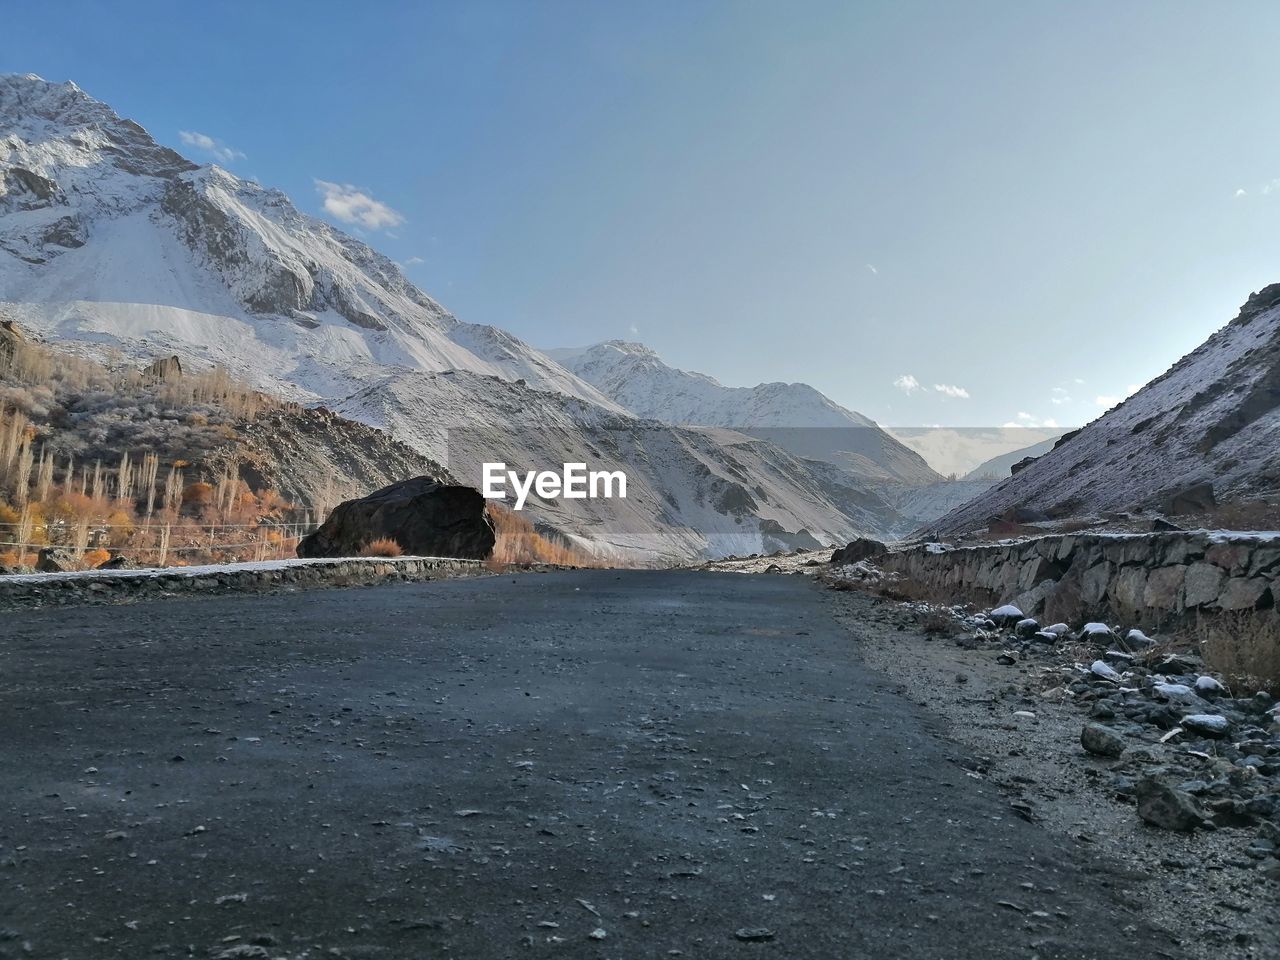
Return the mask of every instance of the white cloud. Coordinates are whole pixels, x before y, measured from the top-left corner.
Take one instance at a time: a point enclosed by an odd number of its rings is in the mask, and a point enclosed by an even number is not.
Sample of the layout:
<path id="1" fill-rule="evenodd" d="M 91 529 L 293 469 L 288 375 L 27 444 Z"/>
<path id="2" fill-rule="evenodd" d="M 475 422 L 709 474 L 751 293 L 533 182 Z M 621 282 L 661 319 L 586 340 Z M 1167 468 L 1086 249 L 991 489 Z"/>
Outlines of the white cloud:
<path id="1" fill-rule="evenodd" d="M 1069 403 L 1072 399 L 1066 389 L 1062 387 L 1054 387 L 1051 391 L 1051 395 L 1050 399 L 1053 404 L 1058 405 L 1063 405 Z"/>
<path id="2" fill-rule="evenodd" d="M 1235 192 L 1234 197 L 1243 197 L 1247 195 L 1246 190 L 1242 188 L 1238 188 Z"/>
<path id="3" fill-rule="evenodd" d="M 893 386 L 907 394 L 913 393 L 922 387 L 915 377 L 909 374 L 903 374 L 893 381 Z"/>
<path id="4" fill-rule="evenodd" d="M 339 184 L 315 179 L 316 188 L 323 197 L 323 209 L 336 219 L 346 224 L 357 224 L 369 230 L 377 230 L 395 227 L 405 223 L 404 215 L 349 184 Z"/>
<path id="5" fill-rule="evenodd" d="M 425 261 L 422 257 L 416 256 L 411 256 L 403 263 L 407 266 L 411 266 L 423 264 Z"/>
<path id="6" fill-rule="evenodd" d="M 636 324 L 632 323 L 629 327 L 629 333 L 633 336 L 638 336 L 639 332 L 638 328 Z"/>
<path id="7" fill-rule="evenodd" d="M 236 160 L 245 159 L 245 154 L 214 138 L 200 132 L 179 130 L 179 138 L 184 145 L 196 148 L 210 154 L 217 160 L 223 163 L 230 163 Z"/>
<path id="8" fill-rule="evenodd" d="M 963 399 L 967 399 L 971 396 L 966 389 L 960 386 L 943 384 L 934 384 L 934 390 L 947 396 L 952 398 Z"/>
<path id="9" fill-rule="evenodd" d="M 878 268 L 872 264 L 868 263 L 864 266 L 874 275 L 878 275 Z"/>

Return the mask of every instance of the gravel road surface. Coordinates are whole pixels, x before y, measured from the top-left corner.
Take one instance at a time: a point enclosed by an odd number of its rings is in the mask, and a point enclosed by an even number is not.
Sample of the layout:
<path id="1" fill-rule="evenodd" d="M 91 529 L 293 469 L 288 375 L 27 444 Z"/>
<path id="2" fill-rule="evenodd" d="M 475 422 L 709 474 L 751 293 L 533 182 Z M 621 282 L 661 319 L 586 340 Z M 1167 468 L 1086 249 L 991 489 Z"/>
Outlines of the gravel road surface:
<path id="1" fill-rule="evenodd" d="M 71 958 L 775 957 L 779 958 L 1142 958 L 1179 955 L 1170 938 L 1139 920 L 1121 868 L 1065 848 L 1057 837 L 1018 817 L 993 786 L 970 775 L 963 749 L 944 738 L 942 721 L 859 660 L 856 647 L 808 578 L 711 573 L 587 571 L 261 596 L 234 595 L 9 615 L 0 634 L 0 957 Z"/>

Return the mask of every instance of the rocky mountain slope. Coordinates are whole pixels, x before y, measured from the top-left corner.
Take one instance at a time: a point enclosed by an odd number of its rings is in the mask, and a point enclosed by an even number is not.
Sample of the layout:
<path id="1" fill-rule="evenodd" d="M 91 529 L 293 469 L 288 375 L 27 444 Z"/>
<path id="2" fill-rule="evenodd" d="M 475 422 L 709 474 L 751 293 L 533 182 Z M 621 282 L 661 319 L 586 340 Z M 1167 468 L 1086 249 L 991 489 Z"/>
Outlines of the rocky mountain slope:
<path id="1" fill-rule="evenodd" d="M 298 509 L 317 515 L 341 501 L 411 475 L 450 479 L 444 467 L 380 430 L 321 409 L 310 408 L 251 391 L 242 384 L 206 373 L 184 374 L 178 364 L 160 363 L 144 369 L 129 362 L 102 363 L 75 355 L 67 346 L 32 342 L 0 316 L 0 420 L 21 416 L 31 432 L 31 448 L 39 457 L 50 456 L 52 482 L 63 483 L 69 463 L 83 470 L 97 463 L 113 469 L 126 453 L 136 461 L 148 453 L 157 456 L 161 478 L 172 466 L 184 470 L 186 482 L 216 482 L 227 472 L 239 476 L 252 491 L 273 490 Z"/>
<path id="2" fill-rule="evenodd" d="M 734 432 L 680 431 L 636 416 L 559 363 L 500 329 L 462 323 L 406 279 L 397 266 L 372 248 L 297 210 L 285 195 L 212 166 L 196 166 L 76 87 L 29 76 L 0 76 L 0 308 L 45 338 L 73 341 L 100 356 L 113 349 L 141 359 L 170 352 L 198 365 L 218 364 L 258 387 L 301 402 L 325 405 L 388 431 L 424 456 L 446 461 L 451 453 L 444 428 L 467 428 L 475 441 L 492 445 L 460 453 L 463 459 L 494 460 L 503 447 L 539 457 L 524 464 L 545 468 L 612 455 L 596 433 L 606 421 L 619 440 L 615 456 L 638 459 L 596 465 L 640 472 L 648 496 L 665 511 L 640 521 L 641 501 L 588 516 L 575 510 L 553 517 L 581 537 L 617 543 L 641 527 L 655 555 L 691 555 L 731 541 L 736 552 L 770 549 L 810 536 L 826 544 L 847 538 L 853 530 L 888 535 L 903 530 L 905 519 L 848 474 L 837 475 Z M 748 495 L 724 494 L 719 480 L 734 477 Z"/>
<path id="3" fill-rule="evenodd" d="M 1201 510 L 1215 501 L 1247 501 L 1280 493 L 1280 283 L 1251 295 L 1236 317 L 1150 384 L 1014 475 L 937 522 L 942 532 L 959 533 L 986 526 L 989 518 L 1018 510 L 1041 511 L 1051 516 L 1076 516 L 1108 511 L 1150 510 L 1171 513 Z"/>
<path id="4" fill-rule="evenodd" d="M 614 340 L 581 349 L 552 349 L 548 354 L 624 408 L 640 416 L 671 424 L 728 427 L 771 441 L 795 455 L 835 463 L 856 476 L 867 480 L 926 484 L 942 479 L 919 455 L 882 430 L 872 419 L 843 407 L 805 383 L 766 383 L 751 387 L 726 387 L 708 375 L 670 367 L 645 345 Z"/>
<path id="5" fill-rule="evenodd" d="M 629 487 L 626 500 L 561 500 L 537 503 L 541 523 L 614 552 L 671 558 L 699 555 L 721 556 L 823 544 L 849 539 L 859 530 L 878 529 L 902 535 L 913 522 L 835 467 L 801 461 L 774 445 L 729 429 L 676 427 L 619 414 L 566 395 L 504 380 L 490 380 L 466 371 L 393 373 L 336 405 L 336 412 L 373 425 L 401 425 L 397 431 L 416 447 L 444 451 L 445 466 L 463 483 L 481 486 L 483 460 L 501 461 L 519 472 L 559 461 L 566 449 L 581 452 L 581 462 L 625 464 Z"/>

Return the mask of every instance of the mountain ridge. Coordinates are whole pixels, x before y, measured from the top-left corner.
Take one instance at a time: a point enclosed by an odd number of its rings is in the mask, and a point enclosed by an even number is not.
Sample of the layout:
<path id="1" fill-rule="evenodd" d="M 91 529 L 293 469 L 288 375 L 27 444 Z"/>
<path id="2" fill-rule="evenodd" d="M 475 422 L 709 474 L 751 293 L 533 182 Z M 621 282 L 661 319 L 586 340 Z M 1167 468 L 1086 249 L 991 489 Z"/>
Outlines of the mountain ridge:
<path id="1" fill-rule="evenodd" d="M 585 348 L 548 350 L 547 354 L 620 405 L 638 415 L 672 424 L 728 427 L 770 440 L 797 456 L 834 463 L 867 480 L 916 484 L 933 483 L 942 479 L 921 456 L 885 432 L 870 418 L 842 406 L 806 383 L 767 382 L 748 387 L 728 387 L 707 374 L 679 369 L 666 364 L 655 351 L 645 345 L 611 339 Z"/>
<path id="2" fill-rule="evenodd" d="M 0 78 L 0 308 L 45 339 L 71 341 L 81 350 L 102 354 L 115 350 L 146 359 L 162 354 L 224 367 L 259 389 L 344 412 L 404 440 L 426 457 L 447 460 L 449 430 L 471 429 L 496 449 L 508 441 L 515 453 L 536 454 L 547 463 L 600 459 L 611 450 L 602 425 L 616 424 L 632 441 L 615 446 L 634 456 L 654 502 L 670 504 L 665 524 L 637 524 L 624 510 L 615 514 L 559 511 L 568 533 L 611 542 L 642 528 L 650 556 L 697 555 L 717 550 L 717 537 L 738 553 L 779 548 L 797 539 L 833 544 L 857 533 L 901 530 L 905 519 L 875 494 L 766 443 L 729 431 L 684 432 L 635 415 L 550 357 L 500 328 L 464 323 L 405 278 L 397 265 L 368 245 L 297 209 L 286 195 L 212 165 L 196 166 L 73 85 L 11 75 Z M 373 404 L 366 388 L 382 383 L 387 395 Z"/>
<path id="3" fill-rule="evenodd" d="M 1280 282 L 1250 295 L 1235 317 L 1150 383 L 990 490 L 932 524 L 940 532 L 954 534 L 976 530 L 1011 511 L 1026 510 L 1057 516 L 1091 515 L 1111 511 L 1173 512 L 1180 493 L 1200 487 L 1197 498 L 1208 509 L 1214 500 L 1244 500 L 1272 495 L 1280 488 Z"/>

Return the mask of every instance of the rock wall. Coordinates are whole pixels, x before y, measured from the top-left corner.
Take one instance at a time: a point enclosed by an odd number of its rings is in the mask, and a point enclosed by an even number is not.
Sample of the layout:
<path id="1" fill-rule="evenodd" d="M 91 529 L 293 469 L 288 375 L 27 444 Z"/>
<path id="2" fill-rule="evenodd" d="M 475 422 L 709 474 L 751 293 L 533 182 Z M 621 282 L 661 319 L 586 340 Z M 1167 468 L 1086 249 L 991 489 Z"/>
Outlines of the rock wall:
<path id="1" fill-rule="evenodd" d="M 400 558 L 359 558 L 271 561 L 263 563 L 149 570 L 91 571 L 74 573 L 0 576 L 0 609 L 127 602 L 177 595 L 185 596 L 231 592 L 269 592 L 273 590 L 424 580 L 480 574 L 486 569 L 477 561 L 446 558 L 408 557 Z"/>
<path id="2" fill-rule="evenodd" d="M 925 544 L 889 554 L 878 561 L 883 568 L 962 600 L 996 603 L 1013 602 L 1029 616 L 1077 622 L 1082 618 L 1118 620 L 1155 627 L 1167 627 L 1205 613 L 1275 609 L 1280 596 L 1280 534 L 1243 535 L 1201 532 L 1120 535 L 1090 534 L 1065 535 L 953 548 L 937 544 Z"/>

